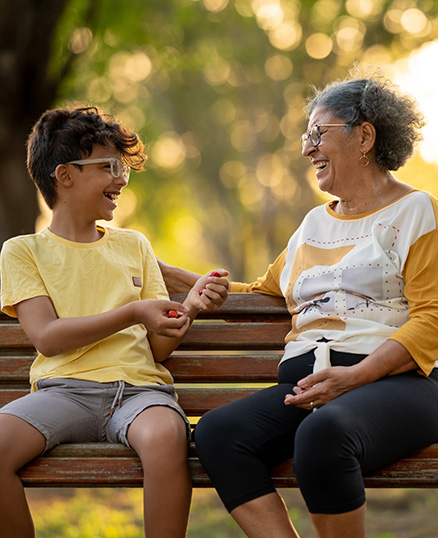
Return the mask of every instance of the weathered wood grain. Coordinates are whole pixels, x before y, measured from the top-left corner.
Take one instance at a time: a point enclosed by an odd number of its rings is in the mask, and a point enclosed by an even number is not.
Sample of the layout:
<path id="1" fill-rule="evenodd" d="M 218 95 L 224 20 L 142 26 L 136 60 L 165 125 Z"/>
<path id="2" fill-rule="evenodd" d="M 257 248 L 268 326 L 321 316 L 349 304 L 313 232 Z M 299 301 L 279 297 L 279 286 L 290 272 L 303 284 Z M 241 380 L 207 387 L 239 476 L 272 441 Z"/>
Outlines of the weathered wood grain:
<path id="1" fill-rule="evenodd" d="M 255 294 L 232 294 L 223 307 L 212 313 L 201 314 L 178 350 L 164 363 L 174 377 L 180 402 L 192 422 L 208 411 L 259 390 L 261 384 L 275 383 L 278 363 L 281 358 L 285 335 L 290 329 L 290 317 L 282 299 Z M 87 443 L 60 445 L 27 465 L 18 473 L 26 487 L 137 487 L 142 485 L 143 473 L 140 462 L 134 451 L 120 444 Z M 29 393 L 29 369 L 35 356 L 35 351 L 16 320 L 0 313 L 0 406 Z M 365 487 L 382 488 L 408 487 L 438 488 L 438 443 L 364 476 Z M 291 460 L 272 469 L 271 476 L 276 487 L 297 487 Z M 193 442 L 189 451 L 189 462 L 194 487 L 211 487 L 210 481 L 199 461 Z M 178 295 L 171 298 L 182 302 L 184 297 Z"/>

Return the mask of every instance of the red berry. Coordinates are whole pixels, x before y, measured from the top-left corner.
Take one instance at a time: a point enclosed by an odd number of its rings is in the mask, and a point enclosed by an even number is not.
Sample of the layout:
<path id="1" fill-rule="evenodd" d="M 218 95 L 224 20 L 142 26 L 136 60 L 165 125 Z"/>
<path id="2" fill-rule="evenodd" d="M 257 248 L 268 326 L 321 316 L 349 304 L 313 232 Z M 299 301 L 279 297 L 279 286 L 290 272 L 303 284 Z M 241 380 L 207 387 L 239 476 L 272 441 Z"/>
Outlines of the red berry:
<path id="1" fill-rule="evenodd" d="M 216 271 L 212 271 L 209 276 L 212 277 L 220 277 L 221 275 L 217 272 Z"/>
<path id="2" fill-rule="evenodd" d="M 179 316 L 177 311 L 173 309 L 171 309 L 167 311 L 166 316 L 169 318 L 178 318 Z"/>

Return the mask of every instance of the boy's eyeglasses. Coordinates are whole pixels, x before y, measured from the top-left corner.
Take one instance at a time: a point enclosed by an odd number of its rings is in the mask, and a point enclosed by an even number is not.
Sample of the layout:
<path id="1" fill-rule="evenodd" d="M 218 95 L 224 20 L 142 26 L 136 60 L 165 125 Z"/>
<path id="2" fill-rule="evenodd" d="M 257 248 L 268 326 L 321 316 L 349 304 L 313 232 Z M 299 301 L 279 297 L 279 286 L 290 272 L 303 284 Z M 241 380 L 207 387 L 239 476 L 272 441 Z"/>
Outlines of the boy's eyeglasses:
<path id="1" fill-rule="evenodd" d="M 127 181 L 129 180 L 130 172 L 130 168 L 127 164 L 122 162 L 116 158 L 99 158 L 95 159 L 87 159 L 71 161 L 64 164 L 68 164 L 83 165 L 90 164 L 109 163 L 111 172 L 114 178 L 118 178 L 122 174 Z M 50 174 L 51 177 L 55 177 L 57 171 L 55 171 Z"/>
<path id="2" fill-rule="evenodd" d="M 315 124 L 310 131 L 302 134 L 301 139 L 301 144 L 303 149 L 309 139 L 311 143 L 316 148 L 321 142 L 321 136 L 320 127 L 324 127 L 347 126 L 348 124 L 343 123 L 341 124 Z"/>

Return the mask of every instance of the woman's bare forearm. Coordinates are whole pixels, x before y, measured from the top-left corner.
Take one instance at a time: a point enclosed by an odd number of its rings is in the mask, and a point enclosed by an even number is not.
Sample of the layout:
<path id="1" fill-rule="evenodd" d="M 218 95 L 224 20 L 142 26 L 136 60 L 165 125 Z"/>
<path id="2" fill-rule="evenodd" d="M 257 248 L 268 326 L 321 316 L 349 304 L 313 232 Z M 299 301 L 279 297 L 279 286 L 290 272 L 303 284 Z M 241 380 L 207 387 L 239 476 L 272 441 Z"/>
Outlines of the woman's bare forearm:
<path id="1" fill-rule="evenodd" d="M 404 346 L 394 340 L 388 340 L 364 359 L 364 360 L 352 367 L 355 371 L 355 377 L 357 378 L 358 386 L 375 381 L 383 377 L 395 375 L 416 369 L 418 366 Z"/>

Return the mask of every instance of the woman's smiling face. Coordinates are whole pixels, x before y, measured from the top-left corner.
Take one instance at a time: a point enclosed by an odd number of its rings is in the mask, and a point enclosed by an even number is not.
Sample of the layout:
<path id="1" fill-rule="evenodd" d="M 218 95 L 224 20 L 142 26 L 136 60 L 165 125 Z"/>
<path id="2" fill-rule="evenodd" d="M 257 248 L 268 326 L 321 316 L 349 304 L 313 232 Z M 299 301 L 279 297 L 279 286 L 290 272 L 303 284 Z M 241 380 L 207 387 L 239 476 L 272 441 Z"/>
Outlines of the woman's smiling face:
<path id="1" fill-rule="evenodd" d="M 342 196 L 346 188 L 351 187 L 357 176 L 358 159 L 361 155 L 359 141 L 355 135 L 355 129 L 347 131 L 343 120 L 335 116 L 329 110 L 318 107 L 310 115 L 308 126 L 308 132 L 317 125 L 321 125 L 320 130 L 320 143 L 314 147 L 310 139 L 305 140 L 302 152 L 303 156 L 308 157 L 315 168 L 318 185 L 321 190 L 337 196 Z M 323 126 L 327 123 L 331 126 Z"/>

